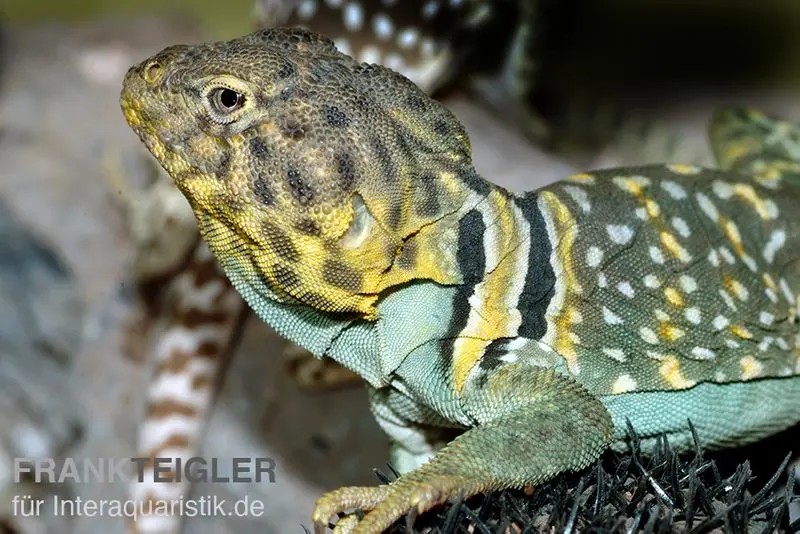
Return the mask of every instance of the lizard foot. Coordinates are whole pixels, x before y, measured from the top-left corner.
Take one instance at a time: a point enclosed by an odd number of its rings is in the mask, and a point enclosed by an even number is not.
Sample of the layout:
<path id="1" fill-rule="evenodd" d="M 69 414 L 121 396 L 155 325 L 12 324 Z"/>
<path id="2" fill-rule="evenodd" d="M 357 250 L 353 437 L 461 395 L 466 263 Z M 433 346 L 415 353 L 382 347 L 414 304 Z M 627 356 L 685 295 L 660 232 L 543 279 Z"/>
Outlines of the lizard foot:
<path id="1" fill-rule="evenodd" d="M 334 516 L 347 511 L 362 510 L 368 512 L 360 522 L 352 512 L 339 520 L 334 529 L 334 534 L 378 534 L 393 524 L 399 518 L 409 513 L 415 515 L 423 513 L 453 497 L 457 496 L 466 488 L 472 489 L 466 493 L 471 495 L 483 489 L 459 476 L 436 476 L 422 481 L 413 476 L 408 478 L 402 477 L 392 484 L 374 487 L 344 487 L 325 494 L 317 501 L 313 516 L 316 534 L 322 534 Z"/>

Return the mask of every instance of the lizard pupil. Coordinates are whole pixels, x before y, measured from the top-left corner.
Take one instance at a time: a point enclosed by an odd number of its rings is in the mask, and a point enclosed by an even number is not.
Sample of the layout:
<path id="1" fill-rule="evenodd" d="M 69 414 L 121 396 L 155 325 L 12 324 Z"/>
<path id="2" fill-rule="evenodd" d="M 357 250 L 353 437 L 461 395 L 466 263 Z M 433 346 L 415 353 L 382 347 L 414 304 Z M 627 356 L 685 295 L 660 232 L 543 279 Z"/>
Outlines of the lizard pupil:
<path id="1" fill-rule="evenodd" d="M 219 111 L 228 112 L 233 111 L 241 107 L 244 102 L 244 95 L 230 89 L 224 88 L 215 92 L 215 102 Z"/>

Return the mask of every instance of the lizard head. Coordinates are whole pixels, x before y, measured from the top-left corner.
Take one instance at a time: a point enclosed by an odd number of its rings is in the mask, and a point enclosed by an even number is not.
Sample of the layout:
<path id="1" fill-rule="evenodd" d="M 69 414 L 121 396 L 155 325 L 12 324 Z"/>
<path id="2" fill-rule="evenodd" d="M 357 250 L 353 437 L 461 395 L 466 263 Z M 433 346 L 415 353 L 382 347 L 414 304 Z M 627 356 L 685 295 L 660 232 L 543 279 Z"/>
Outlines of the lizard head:
<path id="1" fill-rule="evenodd" d="M 120 101 L 126 120 L 189 200 L 207 242 L 229 276 L 243 278 L 248 285 L 265 284 L 276 300 L 303 304 L 325 312 L 354 312 L 368 318 L 375 316 L 374 306 L 383 289 L 419 278 L 451 283 L 454 272 L 436 261 L 435 238 L 446 235 L 426 230 L 459 210 L 476 187 L 467 187 L 468 179 L 479 180 L 471 165 L 469 138 L 455 116 L 397 73 L 379 66 L 359 63 L 338 51 L 330 40 L 298 28 L 275 28 L 228 41 L 191 46 L 172 46 L 131 68 L 126 75 Z"/>

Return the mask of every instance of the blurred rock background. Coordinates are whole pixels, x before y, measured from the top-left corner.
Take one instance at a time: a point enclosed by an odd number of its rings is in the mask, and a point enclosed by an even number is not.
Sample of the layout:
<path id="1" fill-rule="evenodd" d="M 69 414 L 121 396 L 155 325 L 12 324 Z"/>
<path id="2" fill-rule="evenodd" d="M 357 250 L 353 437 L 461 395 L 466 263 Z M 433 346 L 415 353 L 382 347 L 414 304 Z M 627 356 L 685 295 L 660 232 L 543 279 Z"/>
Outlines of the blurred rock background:
<path id="1" fill-rule="evenodd" d="M 123 74 L 130 65 L 170 44 L 236 36 L 253 29 L 252 0 L 129 0 L 111 3 L 99 0 L 39 1 L 8 0 L 3 4 L 0 90 L 0 420 L 0 511 L 8 514 L 11 496 L 39 491 L 94 498 L 125 499 L 124 484 L 80 484 L 73 487 L 33 488 L 10 483 L 8 461 L 15 456 L 132 457 L 141 412 L 147 363 L 126 358 L 122 350 L 122 326 L 134 307 L 131 273 L 131 244 L 107 174 L 118 167 L 134 188 L 142 186 L 149 171 L 139 142 L 125 124 L 116 102 Z M 800 4 L 789 2 L 642 2 L 616 1 L 564 1 L 559 11 L 559 30 L 551 34 L 542 74 L 552 117 L 567 125 L 574 117 L 558 103 L 564 87 L 581 88 L 590 100 L 600 93 L 653 116 L 665 130 L 682 132 L 676 158 L 708 161 L 704 123 L 718 105 L 744 103 L 800 120 Z M 316 394 L 302 392 L 286 379 L 279 355 L 282 344 L 267 327 L 251 319 L 230 368 L 201 451 L 202 457 L 271 456 L 277 463 L 275 484 L 199 484 L 193 496 L 216 494 L 231 500 L 247 494 L 262 500 L 267 508 L 262 518 L 194 518 L 185 525 L 188 533 L 301 533 L 316 499 L 323 491 L 342 485 L 375 483 L 371 468 L 385 466 L 386 441 L 370 414 L 361 389 Z M 579 169 L 636 160 L 637 156 L 614 144 L 569 157 L 552 155 L 532 146 L 505 122 L 495 118 L 466 93 L 454 91 L 445 100 L 471 131 L 477 169 L 491 179 L 513 189 L 535 188 Z M 15 527 L 20 533 L 87 533 L 122 532 L 121 518 L 5 518 L 0 529 Z"/>

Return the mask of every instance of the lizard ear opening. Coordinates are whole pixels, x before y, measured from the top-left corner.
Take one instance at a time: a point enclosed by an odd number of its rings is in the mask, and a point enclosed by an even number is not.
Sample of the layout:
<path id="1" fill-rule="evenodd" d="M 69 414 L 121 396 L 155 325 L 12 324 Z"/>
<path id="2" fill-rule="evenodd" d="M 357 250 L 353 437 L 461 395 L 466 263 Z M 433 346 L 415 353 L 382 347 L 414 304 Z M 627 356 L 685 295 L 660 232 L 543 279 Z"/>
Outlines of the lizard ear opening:
<path id="1" fill-rule="evenodd" d="M 360 195 L 354 194 L 351 199 L 351 203 L 353 210 L 353 218 L 348 230 L 340 240 L 341 245 L 346 248 L 357 248 L 365 242 L 371 230 L 377 221 L 371 214 L 364 203 Z"/>

